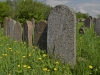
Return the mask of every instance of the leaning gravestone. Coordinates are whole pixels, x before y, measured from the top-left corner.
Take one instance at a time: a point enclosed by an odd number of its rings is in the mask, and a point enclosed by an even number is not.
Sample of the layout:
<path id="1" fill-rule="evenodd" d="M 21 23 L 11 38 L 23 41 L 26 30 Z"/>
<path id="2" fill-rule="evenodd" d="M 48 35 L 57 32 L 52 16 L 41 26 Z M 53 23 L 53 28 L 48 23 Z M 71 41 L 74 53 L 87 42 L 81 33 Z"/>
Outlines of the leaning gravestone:
<path id="1" fill-rule="evenodd" d="M 39 46 L 41 48 L 39 49 L 47 50 L 47 22 L 45 21 L 40 21 L 40 22 L 36 24 L 34 31 L 34 46 Z"/>
<path id="2" fill-rule="evenodd" d="M 8 17 L 5 17 L 4 20 L 4 35 L 7 36 L 7 25 Z"/>
<path id="3" fill-rule="evenodd" d="M 90 17 L 89 17 L 87 18 L 86 18 L 84 23 L 85 27 L 90 28 L 91 28 L 91 25 L 92 21 Z"/>
<path id="4" fill-rule="evenodd" d="M 14 27 L 14 33 L 13 31 L 14 35 L 13 36 L 14 40 L 18 41 L 22 41 L 22 28 L 20 23 L 18 22 L 17 21 Z"/>
<path id="5" fill-rule="evenodd" d="M 32 46 L 32 36 L 33 30 L 33 26 L 31 21 L 26 21 L 24 25 L 24 37 L 23 35 L 24 39 L 25 43 L 26 42 L 28 46 Z"/>
<path id="6" fill-rule="evenodd" d="M 10 25 L 10 38 L 13 39 L 14 37 L 14 27 L 16 23 L 16 21 L 12 19 L 10 21 L 9 27 Z"/>
<path id="7" fill-rule="evenodd" d="M 96 24 L 94 26 L 94 30 L 99 37 L 100 35 L 100 18 L 96 19 Z"/>
<path id="8" fill-rule="evenodd" d="M 10 37 L 10 24 L 11 18 L 5 17 L 4 22 L 4 35 Z"/>
<path id="9" fill-rule="evenodd" d="M 76 17 L 74 11 L 74 10 L 67 6 L 61 5 L 57 5 L 59 6 L 54 7 L 51 11 L 48 18 L 48 25 L 47 40 L 47 52 L 51 57 L 53 56 L 55 58 L 61 58 L 62 62 L 65 63 L 69 63 L 73 65 L 75 65 L 76 61 Z"/>

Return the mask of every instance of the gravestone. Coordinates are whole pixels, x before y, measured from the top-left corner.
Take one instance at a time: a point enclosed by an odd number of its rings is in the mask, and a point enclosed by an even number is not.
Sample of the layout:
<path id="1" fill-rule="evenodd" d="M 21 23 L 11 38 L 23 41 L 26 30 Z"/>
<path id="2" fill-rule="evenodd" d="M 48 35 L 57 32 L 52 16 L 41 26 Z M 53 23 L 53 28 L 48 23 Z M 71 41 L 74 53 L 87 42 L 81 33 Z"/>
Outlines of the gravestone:
<path id="1" fill-rule="evenodd" d="M 100 18 L 96 19 L 96 24 L 94 26 L 94 30 L 99 37 L 100 35 Z"/>
<path id="2" fill-rule="evenodd" d="M 4 20 L 4 34 L 6 37 L 7 33 L 7 25 L 8 17 L 5 17 Z"/>
<path id="3" fill-rule="evenodd" d="M 95 17 L 93 21 L 94 25 L 96 24 L 96 19 Z"/>
<path id="4" fill-rule="evenodd" d="M 48 25 L 47 40 L 47 52 L 50 56 L 50 57 L 54 56 L 53 57 L 58 59 L 59 58 L 61 59 L 63 63 L 69 63 L 73 65 L 75 65 L 76 61 L 76 17 L 73 9 L 67 6 L 61 5 L 57 5 L 59 6 L 54 7 L 51 11 L 48 18 Z"/>
<path id="5" fill-rule="evenodd" d="M 9 24 L 10 28 L 10 38 L 13 39 L 14 39 L 14 27 L 16 23 L 16 21 L 12 19 L 11 19 Z"/>
<path id="6" fill-rule="evenodd" d="M 14 38 L 13 36 L 14 40 L 18 41 L 22 41 L 22 28 L 20 23 L 18 22 L 17 21 L 14 27 L 14 33 L 13 31 L 14 35 L 13 34 Z"/>
<path id="7" fill-rule="evenodd" d="M 45 21 L 40 21 L 40 22 L 36 24 L 34 31 L 34 46 L 38 46 L 40 49 L 47 50 L 47 22 Z"/>
<path id="8" fill-rule="evenodd" d="M 33 30 L 33 26 L 31 21 L 26 21 L 24 25 L 24 37 L 23 35 L 24 40 L 27 44 L 28 46 L 32 46 L 32 36 Z"/>
<path id="9" fill-rule="evenodd" d="M 4 22 L 4 35 L 10 37 L 10 24 L 11 18 L 5 17 Z"/>
<path id="10" fill-rule="evenodd" d="M 85 27 L 90 28 L 91 28 L 91 25 L 92 21 L 90 17 L 89 17 L 87 18 L 86 18 L 84 23 Z"/>

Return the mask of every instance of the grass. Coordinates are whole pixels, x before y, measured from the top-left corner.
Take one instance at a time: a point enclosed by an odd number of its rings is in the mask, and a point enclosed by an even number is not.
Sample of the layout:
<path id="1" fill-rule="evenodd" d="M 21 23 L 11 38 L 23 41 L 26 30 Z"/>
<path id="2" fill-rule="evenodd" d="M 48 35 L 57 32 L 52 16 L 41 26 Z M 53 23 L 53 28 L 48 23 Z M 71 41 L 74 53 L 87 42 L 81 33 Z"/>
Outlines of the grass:
<path id="1" fill-rule="evenodd" d="M 78 30 L 83 23 L 78 23 L 76 27 L 76 49 L 76 64 L 74 68 L 73 69 L 67 64 L 63 64 L 61 63 L 61 59 L 56 60 L 49 58 L 49 56 L 44 52 L 46 51 L 41 50 L 37 47 L 32 46 L 27 48 L 25 42 L 19 42 L 12 40 L 7 37 L 3 35 L 3 29 L 0 30 L 0 75 L 100 75 L 100 45 L 100 37 L 95 34 L 93 25 L 92 24 L 92 28 L 85 28 L 85 33 L 84 35 L 80 35 L 78 32 Z"/>

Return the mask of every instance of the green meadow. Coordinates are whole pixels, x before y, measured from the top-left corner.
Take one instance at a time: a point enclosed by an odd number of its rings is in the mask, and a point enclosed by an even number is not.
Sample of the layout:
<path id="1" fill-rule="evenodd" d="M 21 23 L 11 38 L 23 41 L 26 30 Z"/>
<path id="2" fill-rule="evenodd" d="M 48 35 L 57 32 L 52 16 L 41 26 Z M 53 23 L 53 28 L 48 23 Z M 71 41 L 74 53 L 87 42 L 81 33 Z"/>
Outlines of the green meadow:
<path id="1" fill-rule="evenodd" d="M 100 37 L 96 35 L 96 33 L 94 31 L 94 26 L 93 24 L 91 28 L 85 28 L 85 34 L 83 35 L 79 34 L 78 31 L 81 25 L 82 27 L 83 23 L 78 23 L 76 26 L 76 66 L 75 64 L 74 68 L 71 68 L 70 64 L 65 64 L 61 63 L 61 59 L 54 60 L 54 59 L 49 58 L 48 54 L 43 50 L 41 50 L 37 47 L 31 46 L 33 47 L 26 47 L 26 43 L 24 42 L 18 42 L 11 39 L 9 39 L 9 37 L 4 36 L 3 33 L 3 27 L 0 31 L 0 75 L 100 75 Z"/>

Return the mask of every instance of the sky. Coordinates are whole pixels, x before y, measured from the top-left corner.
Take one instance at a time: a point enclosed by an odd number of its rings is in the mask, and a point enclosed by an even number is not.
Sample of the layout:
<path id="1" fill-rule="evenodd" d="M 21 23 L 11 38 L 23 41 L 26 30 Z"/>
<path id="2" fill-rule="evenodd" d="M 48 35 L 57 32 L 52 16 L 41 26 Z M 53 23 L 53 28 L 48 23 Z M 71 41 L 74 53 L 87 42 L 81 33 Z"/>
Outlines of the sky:
<path id="1" fill-rule="evenodd" d="M 64 5 L 68 6 L 72 8 L 77 12 L 88 13 L 90 17 L 91 16 L 96 17 L 97 14 L 100 14 L 100 0 L 37 0 L 40 1 L 46 1 L 46 4 L 51 6 L 54 7 L 57 5 Z M 7 1 L 5 0 L 0 0 L 1 1 Z"/>
<path id="2" fill-rule="evenodd" d="M 74 10 L 78 12 L 87 13 L 91 16 L 96 17 L 97 14 L 100 14 L 100 0 L 46 0 L 46 4 L 51 6 L 54 7 L 57 5 L 61 5 L 59 4 L 64 5 L 65 5 L 70 7 L 74 9 Z"/>

